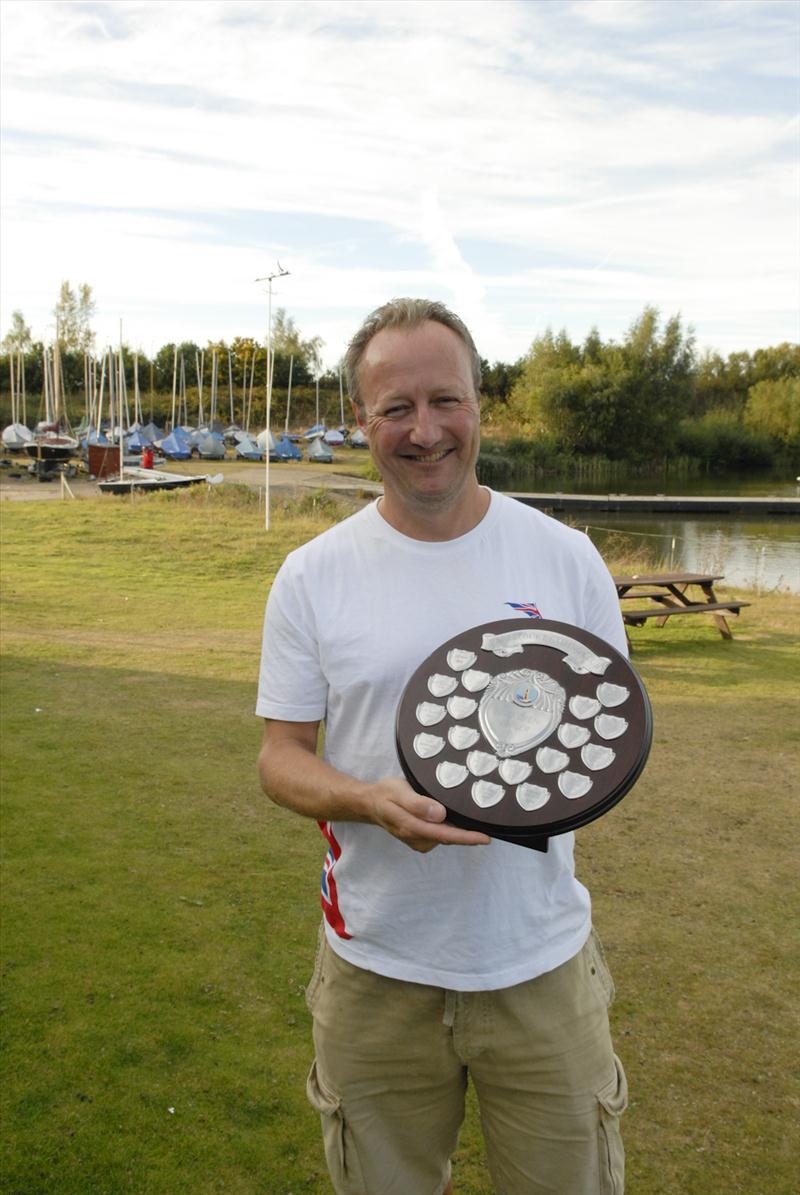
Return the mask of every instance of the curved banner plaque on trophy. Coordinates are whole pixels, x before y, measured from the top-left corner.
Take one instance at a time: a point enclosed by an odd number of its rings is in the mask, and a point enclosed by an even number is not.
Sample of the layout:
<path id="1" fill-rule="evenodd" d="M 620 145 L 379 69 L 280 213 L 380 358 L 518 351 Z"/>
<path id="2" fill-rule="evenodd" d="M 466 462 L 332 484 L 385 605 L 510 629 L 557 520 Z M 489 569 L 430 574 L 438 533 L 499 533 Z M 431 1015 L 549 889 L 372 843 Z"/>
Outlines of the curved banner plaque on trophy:
<path id="1" fill-rule="evenodd" d="M 397 712 L 396 741 L 401 766 L 412 787 L 440 801 L 448 810 L 448 822 L 535 849 L 547 850 L 547 838 L 576 829 L 603 815 L 629 791 L 645 765 L 652 739 L 652 716 L 649 698 L 634 668 L 619 651 L 593 634 L 560 621 L 527 618 L 502 620 L 467 629 L 440 646 L 420 665 L 405 687 Z"/>

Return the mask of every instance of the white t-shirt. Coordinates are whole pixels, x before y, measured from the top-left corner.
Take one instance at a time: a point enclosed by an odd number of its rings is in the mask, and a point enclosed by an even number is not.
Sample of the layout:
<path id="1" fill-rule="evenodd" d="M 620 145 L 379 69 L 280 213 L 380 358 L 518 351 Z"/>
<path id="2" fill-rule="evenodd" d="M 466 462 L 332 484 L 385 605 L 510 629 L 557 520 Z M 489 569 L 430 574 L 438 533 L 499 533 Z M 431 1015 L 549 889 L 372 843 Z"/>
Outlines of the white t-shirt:
<path id="1" fill-rule="evenodd" d="M 290 554 L 277 574 L 266 608 L 257 714 L 274 720 L 325 721 L 325 759 L 338 769 L 366 781 L 402 775 L 394 740 L 396 708 L 407 680 L 429 653 L 460 630 L 488 621 L 522 616 L 509 603 L 530 604 L 541 616 L 585 628 L 626 652 L 626 643 L 615 587 L 603 562 L 586 535 L 494 491 L 481 524 L 455 540 L 428 543 L 407 537 L 387 524 L 374 503 Z M 426 854 L 416 853 L 375 825 L 337 820 L 320 826 L 330 846 L 323 866 L 321 896 L 331 948 L 353 964 L 392 977 L 457 990 L 487 990 L 511 986 L 557 967 L 579 951 L 590 931 L 590 895 L 574 876 L 572 833 L 551 838 L 546 853 L 497 840 L 483 847 L 441 846 Z"/>

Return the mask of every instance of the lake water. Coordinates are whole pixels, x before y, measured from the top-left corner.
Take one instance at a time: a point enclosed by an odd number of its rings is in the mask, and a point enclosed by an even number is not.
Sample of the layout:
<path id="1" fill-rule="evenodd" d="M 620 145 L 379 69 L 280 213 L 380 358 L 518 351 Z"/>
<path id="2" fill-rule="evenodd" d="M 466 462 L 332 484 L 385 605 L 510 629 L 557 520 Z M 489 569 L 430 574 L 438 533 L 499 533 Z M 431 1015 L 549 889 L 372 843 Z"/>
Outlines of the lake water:
<path id="1" fill-rule="evenodd" d="M 618 555 L 619 535 L 624 535 L 627 546 L 643 554 L 659 568 L 723 574 L 727 583 L 764 593 L 777 589 L 800 594 L 800 518 L 784 517 L 769 521 L 746 520 L 736 517 L 725 519 L 718 515 L 684 517 L 587 511 L 570 513 L 569 521 L 587 532 L 603 555 Z"/>
<path id="2" fill-rule="evenodd" d="M 634 514 L 589 511 L 569 513 L 567 521 L 586 530 L 603 555 L 619 554 L 619 534 L 625 535 L 626 546 L 643 553 L 656 566 L 690 571 L 723 573 L 728 584 L 764 592 L 779 589 L 800 593 L 800 519 L 793 516 L 745 519 L 739 516 Z M 648 479 L 631 479 L 612 489 L 631 494 L 766 496 L 797 497 L 798 483 L 784 475 L 758 474 L 745 477 L 716 475 L 677 481 L 661 475 Z M 531 482 L 525 487 L 537 492 L 609 493 L 609 487 L 563 479 Z"/>

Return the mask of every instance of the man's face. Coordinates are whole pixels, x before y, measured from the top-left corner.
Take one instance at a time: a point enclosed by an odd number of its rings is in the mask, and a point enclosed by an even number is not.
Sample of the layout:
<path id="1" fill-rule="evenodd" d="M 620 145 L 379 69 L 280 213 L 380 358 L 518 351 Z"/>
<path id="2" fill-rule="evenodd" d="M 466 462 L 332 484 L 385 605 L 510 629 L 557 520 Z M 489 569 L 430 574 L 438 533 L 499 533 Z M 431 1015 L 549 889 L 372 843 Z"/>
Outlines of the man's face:
<path id="1" fill-rule="evenodd" d="M 473 497 L 478 488 L 475 472 L 480 440 L 479 405 L 472 378 L 469 350 L 455 331 L 435 321 L 427 321 L 411 330 L 387 329 L 376 334 L 369 343 L 359 366 L 360 391 L 364 410 L 363 424 L 373 458 L 383 477 L 386 501 L 417 515 L 457 506 L 467 494 Z"/>

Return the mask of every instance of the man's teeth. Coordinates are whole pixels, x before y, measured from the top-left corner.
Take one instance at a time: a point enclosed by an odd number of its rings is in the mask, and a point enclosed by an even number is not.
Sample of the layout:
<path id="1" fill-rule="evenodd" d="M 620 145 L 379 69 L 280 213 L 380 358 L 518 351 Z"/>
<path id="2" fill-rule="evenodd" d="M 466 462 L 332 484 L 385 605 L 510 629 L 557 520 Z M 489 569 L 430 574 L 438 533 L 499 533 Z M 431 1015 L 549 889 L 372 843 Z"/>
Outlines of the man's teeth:
<path id="1" fill-rule="evenodd" d="M 411 458 L 411 459 L 422 462 L 434 462 L 443 459 L 447 454 L 446 450 L 441 452 L 424 455 L 417 455 Z"/>

